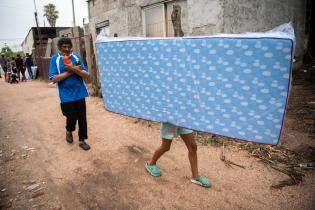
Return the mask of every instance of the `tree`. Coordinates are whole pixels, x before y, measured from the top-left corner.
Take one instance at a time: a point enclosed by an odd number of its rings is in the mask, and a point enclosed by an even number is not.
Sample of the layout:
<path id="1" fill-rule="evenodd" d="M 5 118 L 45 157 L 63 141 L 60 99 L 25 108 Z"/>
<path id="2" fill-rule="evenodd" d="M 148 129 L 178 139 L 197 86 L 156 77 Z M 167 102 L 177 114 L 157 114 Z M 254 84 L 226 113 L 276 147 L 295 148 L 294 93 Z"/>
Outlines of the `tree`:
<path id="1" fill-rule="evenodd" d="M 10 47 L 6 46 L 1 49 L 1 54 L 4 54 L 6 58 L 7 57 L 15 57 L 15 53 L 12 51 Z"/>
<path id="2" fill-rule="evenodd" d="M 59 12 L 56 10 L 56 6 L 54 4 L 48 3 L 50 4 L 44 5 L 44 15 L 47 19 L 51 27 L 55 27 L 56 21 L 59 16 L 58 17 Z"/>

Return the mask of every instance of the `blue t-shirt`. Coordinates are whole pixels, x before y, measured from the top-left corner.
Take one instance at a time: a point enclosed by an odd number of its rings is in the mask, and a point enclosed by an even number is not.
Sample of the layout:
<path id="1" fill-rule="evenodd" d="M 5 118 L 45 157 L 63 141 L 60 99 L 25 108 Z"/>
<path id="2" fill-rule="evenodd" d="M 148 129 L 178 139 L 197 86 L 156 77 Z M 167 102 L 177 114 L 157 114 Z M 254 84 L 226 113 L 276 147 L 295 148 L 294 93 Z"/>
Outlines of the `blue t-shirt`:
<path id="1" fill-rule="evenodd" d="M 83 80 L 80 76 L 74 74 L 63 80 L 58 82 L 56 86 L 57 90 L 57 92 L 59 95 L 60 101 L 61 103 L 75 101 L 82 99 L 88 96 L 89 95 L 87 89 Z M 53 55 L 50 61 L 49 78 L 52 79 L 53 77 L 66 71 L 64 67 L 64 62 L 61 55 L 57 54 Z M 78 60 L 80 63 L 81 67 L 83 71 L 88 72 L 86 67 L 84 65 L 79 55 L 73 53 L 69 55 L 70 60 L 74 65 Z"/>

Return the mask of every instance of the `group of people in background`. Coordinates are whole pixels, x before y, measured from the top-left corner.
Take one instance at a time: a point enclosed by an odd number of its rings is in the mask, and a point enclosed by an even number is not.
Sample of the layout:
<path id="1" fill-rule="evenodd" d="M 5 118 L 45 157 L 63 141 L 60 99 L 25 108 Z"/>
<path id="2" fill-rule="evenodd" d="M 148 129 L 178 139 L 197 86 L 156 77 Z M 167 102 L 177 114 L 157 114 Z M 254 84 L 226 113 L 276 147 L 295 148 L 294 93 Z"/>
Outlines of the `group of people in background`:
<path id="1" fill-rule="evenodd" d="M 23 59 L 20 54 L 17 54 L 16 57 L 7 57 L 3 54 L 1 54 L 0 60 L 0 64 L 4 74 L 5 81 L 6 81 L 12 84 L 13 83 L 17 83 L 20 81 L 26 81 L 25 71 L 26 73 L 26 70 L 30 78 L 31 79 L 35 79 L 31 68 L 33 65 L 33 61 L 31 56 L 27 52 L 26 55 Z M 2 78 L 1 73 L 0 71 L 0 78 Z"/>

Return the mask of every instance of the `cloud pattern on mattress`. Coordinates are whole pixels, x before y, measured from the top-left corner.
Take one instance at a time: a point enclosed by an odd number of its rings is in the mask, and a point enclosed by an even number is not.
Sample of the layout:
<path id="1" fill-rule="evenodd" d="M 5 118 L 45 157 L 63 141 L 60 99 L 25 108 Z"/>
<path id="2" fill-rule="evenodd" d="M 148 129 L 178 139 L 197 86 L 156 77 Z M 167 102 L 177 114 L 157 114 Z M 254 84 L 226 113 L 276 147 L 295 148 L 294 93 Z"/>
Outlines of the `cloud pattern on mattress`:
<path id="1" fill-rule="evenodd" d="M 198 38 L 147 39 L 98 42 L 96 48 L 104 105 L 107 110 L 129 116 L 162 122 L 169 122 L 183 127 L 250 141 L 271 144 L 277 144 L 280 137 L 288 94 L 292 60 L 293 43 L 292 39 L 265 37 L 258 38 L 230 37 L 202 37 Z"/>

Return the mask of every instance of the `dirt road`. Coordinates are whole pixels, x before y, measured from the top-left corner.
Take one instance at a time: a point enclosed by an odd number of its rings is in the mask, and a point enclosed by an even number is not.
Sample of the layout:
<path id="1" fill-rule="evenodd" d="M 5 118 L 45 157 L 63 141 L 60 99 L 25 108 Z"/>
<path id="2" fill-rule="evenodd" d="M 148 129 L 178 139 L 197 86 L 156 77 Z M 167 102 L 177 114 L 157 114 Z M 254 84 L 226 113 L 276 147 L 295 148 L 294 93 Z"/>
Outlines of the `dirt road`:
<path id="1" fill-rule="evenodd" d="M 296 186 L 286 187 L 280 190 L 271 189 L 270 186 L 286 178 L 284 174 L 275 171 L 244 152 L 231 150 L 227 150 L 227 154 L 230 159 L 245 166 L 245 170 L 237 167 L 229 168 L 220 160 L 220 148 L 199 145 L 198 149 L 200 173 L 210 179 L 214 186 L 210 189 L 205 189 L 190 183 L 187 178 L 190 174 L 190 169 L 184 142 L 174 140 L 172 149 L 160 160 L 159 165 L 163 174 L 161 178 L 154 178 L 148 175 L 143 166 L 143 161 L 148 158 L 160 143 L 159 130 L 159 124 L 154 124 L 150 127 L 145 123 L 139 122 L 134 119 L 105 111 L 101 99 L 91 97 L 87 99 L 87 111 L 90 151 L 86 152 L 79 148 L 76 140 L 71 146 L 65 142 L 65 120 L 61 113 L 55 89 L 44 82 L 35 81 L 11 85 L 0 79 L 0 209 L 59 209 L 75 210 L 86 209 L 314 209 L 315 203 L 315 172 L 309 172 L 302 183 Z M 306 134 L 286 127 L 285 142 L 296 145 L 303 137 L 306 142 L 312 142 Z"/>

